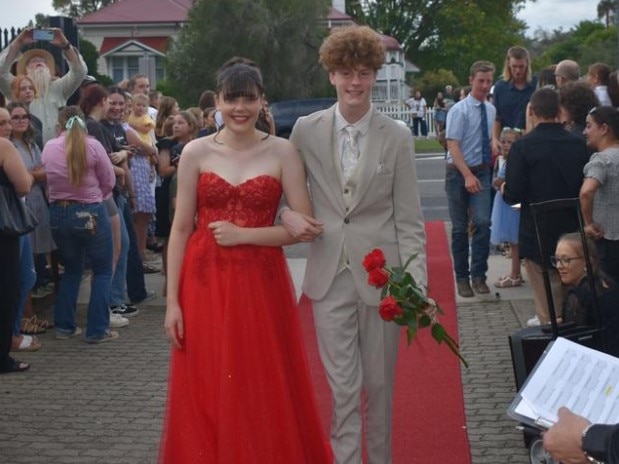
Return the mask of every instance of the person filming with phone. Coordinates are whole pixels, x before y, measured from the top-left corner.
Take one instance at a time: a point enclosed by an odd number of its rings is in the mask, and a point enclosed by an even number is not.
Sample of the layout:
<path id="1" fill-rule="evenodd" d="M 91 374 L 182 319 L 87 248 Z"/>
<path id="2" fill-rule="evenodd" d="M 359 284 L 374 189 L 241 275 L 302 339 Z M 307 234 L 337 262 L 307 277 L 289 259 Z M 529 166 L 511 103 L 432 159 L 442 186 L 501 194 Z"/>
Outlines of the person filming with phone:
<path id="1" fill-rule="evenodd" d="M 30 104 L 29 111 L 42 121 L 42 137 L 44 143 L 56 136 L 55 132 L 59 109 L 66 105 L 67 100 L 75 91 L 79 87 L 87 73 L 87 66 L 78 51 L 68 40 L 61 29 L 57 28 L 38 29 L 32 28 L 24 28 L 11 44 L 0 53 L 0 91 L 6 95 L 11 95 L 11 84 L 16 77 L 9 70 L 17 59 L 16 70 L 17 75 L 26 75 L 33 81 L 36 96 Z M 32 48 L 20 54 L 23 48 L 37 42 L 46 42 L 61 49 L 70 70 L 62 77 L 56 76 L 56 65 L 53 57 L 47 50 Z"/>

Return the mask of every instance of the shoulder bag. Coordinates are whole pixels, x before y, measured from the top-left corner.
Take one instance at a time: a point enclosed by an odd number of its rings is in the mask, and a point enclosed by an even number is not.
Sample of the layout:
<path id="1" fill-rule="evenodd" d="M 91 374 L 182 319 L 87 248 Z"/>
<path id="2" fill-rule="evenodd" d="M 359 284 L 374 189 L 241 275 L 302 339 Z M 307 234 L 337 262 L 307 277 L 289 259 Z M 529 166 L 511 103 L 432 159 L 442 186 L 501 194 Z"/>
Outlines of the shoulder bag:
<path id="1" fill-rule="evenodd" d="M 19 236 L 24 235 L 30 232 L 38 225 L 38 221 L 32 212 L 24 202 L 18 196 L 12 184 L 2 169 L 0 167 L 0 234 L 11 236 Z"/>

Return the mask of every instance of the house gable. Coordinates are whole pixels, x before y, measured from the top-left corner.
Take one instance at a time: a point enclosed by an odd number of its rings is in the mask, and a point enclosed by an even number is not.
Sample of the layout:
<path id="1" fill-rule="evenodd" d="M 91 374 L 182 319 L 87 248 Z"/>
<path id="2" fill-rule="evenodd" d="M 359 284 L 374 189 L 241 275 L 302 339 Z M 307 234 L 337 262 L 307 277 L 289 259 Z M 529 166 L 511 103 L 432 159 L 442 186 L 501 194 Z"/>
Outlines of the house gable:
<path id="1" fill-rule="evenodd" d="M 121 53 L 124 55 L 143 54 L 147 52 L 160 56 L 165 56 L 165 53 L 167 45 L 168 37 L 142 37 L 138 38 L 120 37 L 105 37 L 99 51 L 101 57 L 104 58 L 110 55 Z"/>

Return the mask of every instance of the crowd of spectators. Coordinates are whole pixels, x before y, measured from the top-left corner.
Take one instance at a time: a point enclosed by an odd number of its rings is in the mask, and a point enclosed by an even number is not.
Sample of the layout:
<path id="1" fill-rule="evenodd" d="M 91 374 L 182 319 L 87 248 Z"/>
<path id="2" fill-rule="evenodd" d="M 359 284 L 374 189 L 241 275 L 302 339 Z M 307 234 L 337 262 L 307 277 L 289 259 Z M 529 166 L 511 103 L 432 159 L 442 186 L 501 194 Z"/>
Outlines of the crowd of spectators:
<path id="1" fill-rule="evenodd" d="M 89 74 L 79 51 L 70 44 L 60 29 L 54 29 L 54 37 L 50 44 L 61 49 L 70 70 L 63 76 L 56 75 L 56 65 L 51 54 L 42 49 L 21 50 L 35 43 L 31 29 L 25 29 L 0 55 L 0 88 L 4 97 L 0 112 L 0 140 L 12 150 L 4 152 L 0 171 L 7 184 L 12 183 L 39 222 L 34 231 L 17 239 L 0 237 L 0 252 L 11 265 L 1 284 L 4 289 L 9 283 L 15 294 L 4 298 L 2 321 L 7 323 L 0 337 L 0 373 L 27 370 L 29 365 L 12 359 L 9 352 L 36 351 L 43 347 L 37 335 L 53 328 L 57 339 L 66 339 L 83 334 L 77 323 L 77 297 L 83 274 L 91 273 L 91 289 L 83 338 L 88 344 L 105 342 L 119 338 L 118 329 L 129 325 L 129 318 L 139 314 L 139 304 L 156 297 L 156 292 L 146 288 L 144 274 L 165 272 L 167 240 L 174 211 L 176 170 L 184 145 L 194 138 L 209 135 L 218 130 L 214 93 L 205 90 L 197 106 L 182 111 L 175 99 L 150 88 L 149 78 L 141 73 L 107 89 Z M 43 319 L 33 308 L 33 300 L 53 295 L 54 320 Z M 267 106 L 261 123 L 269 131 L 275 128 Z M 152 265 L 161 259 L 157 253 L 162 253 L 163 268 Z"/>

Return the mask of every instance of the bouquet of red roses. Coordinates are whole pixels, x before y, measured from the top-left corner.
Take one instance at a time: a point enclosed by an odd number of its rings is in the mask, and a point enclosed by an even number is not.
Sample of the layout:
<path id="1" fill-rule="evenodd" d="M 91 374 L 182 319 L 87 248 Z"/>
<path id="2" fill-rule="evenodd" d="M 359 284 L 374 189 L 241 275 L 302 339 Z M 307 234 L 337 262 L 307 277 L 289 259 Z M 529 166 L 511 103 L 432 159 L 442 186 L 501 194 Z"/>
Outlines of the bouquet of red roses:
<path id="1" fill-rule="evenodd" d="M 418 329 L 430 327 L 432 336 L 438 343 L 445 343 L 450 350 L 468 367 L 467 363 L 460 353 L 458 344 L 446 331 L 438 321 L 437 314 L 444 314 L 441 308 L 431 299 L 427 297 L 411 275 L 406 269 L 416 255 L 411 256 L 403 267 L 387 268 L 385 256 L 380 249 L 374 249 L 363 259 L 363 265 L 368 273 L 368 284 L 381 289 L 381 301 L 379 307 L 379 312 L 382 319 L 386 321 L 392 321 L 401 326 L 406 326 L 408 344 L 410 344 L 416 335 Z"/>

